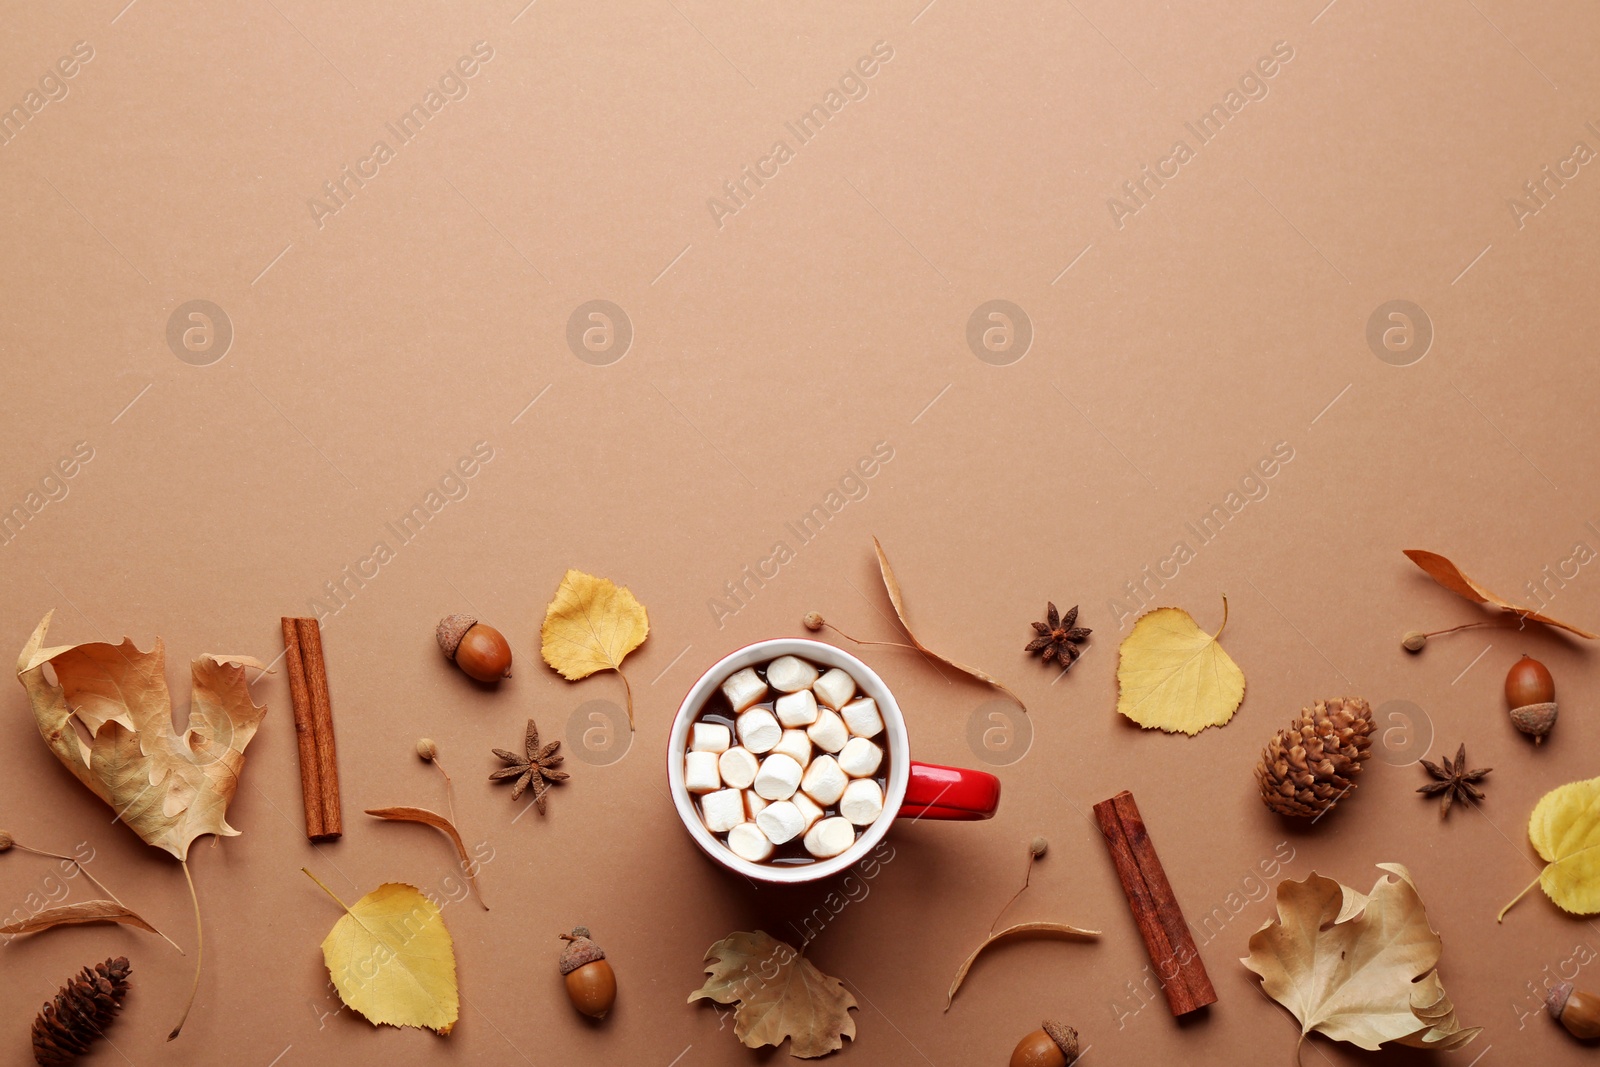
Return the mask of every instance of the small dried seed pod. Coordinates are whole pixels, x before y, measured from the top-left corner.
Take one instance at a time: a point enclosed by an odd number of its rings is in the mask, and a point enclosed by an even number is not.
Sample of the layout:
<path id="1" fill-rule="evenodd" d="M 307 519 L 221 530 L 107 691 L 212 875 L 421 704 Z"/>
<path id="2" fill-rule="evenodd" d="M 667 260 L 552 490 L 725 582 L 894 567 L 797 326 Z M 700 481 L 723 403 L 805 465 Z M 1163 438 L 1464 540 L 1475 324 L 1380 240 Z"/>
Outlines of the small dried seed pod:
<path id="1" fill-rule="evenodd" d="M 1600 1037 L 1600 996 L 1591 993 L 1575 990 L 1571 983 L 1561 982 L 1550 988 L 1546 998 L 1546 1011 L 1576 1037 L 1587 1040 Z"/>
<path id="2" fill-rule="evenodd" d="M 1420 651 L 1424 648 L 1427 641 L 1427 635 L 1422 632 L 1413 630 L 1405 633 L 1402 639 L 1402 647 L 1409 652 L 1415 653 Z"/>
<path id="3" fill-rule="evenodd" d="M 458 613 L 442 618 L 436 630 L 436 638 L 442 650 L 462 671 L 479 682 L 494 683 L 511 673 L 512 654 L 509 644 L 501 633 L 493 627 L 480 623 L 470 614 Z"/>
<path id="4" fill-rule="evenodd" d="M 823 617 L 818 613 L 813 611 L 806 613 L 803 617 L 802 622 L 806 629 L 814 632 L 819 631 L 824 627 L 825 623 Z"/>
<path id="5" fill-rule="evenodd" d="M 436 744 L 432 739 L 426 738 L 422 738 L 417 742 L 416 749 L 419 758 L 425 761 L 432 761 L 438 757 L 438 749 Z"/>
<path id="6" fill-rule="evenodd" d="M 574 928 L 571 934 L 560 935 L 567 943 L 562 952 L 559 963 L 569 998 L 576 1009 L 586 1016 L 602 1020 L 614 1005 L 617 989 L 615 975 L 602 949 L 592 940 L 588 927 L 580 926 Z"/>
<path id="7" fill-rule="evenodd" d="M 1077 1032 L 1071 1027 L 1047 1019 L 1039 1029 L 1025 1036 L 1015 1048 L 1009 1062 L 1011 1067 L 1068 1067 L 1077 1060 L 1079 1052 Z"/>
<path id="8" fill-rule="evenodd" d="M 13 835 L 8 831 L 0 830 L 0 852 L 8 851 L 13 847 L 14 843 Z"/>

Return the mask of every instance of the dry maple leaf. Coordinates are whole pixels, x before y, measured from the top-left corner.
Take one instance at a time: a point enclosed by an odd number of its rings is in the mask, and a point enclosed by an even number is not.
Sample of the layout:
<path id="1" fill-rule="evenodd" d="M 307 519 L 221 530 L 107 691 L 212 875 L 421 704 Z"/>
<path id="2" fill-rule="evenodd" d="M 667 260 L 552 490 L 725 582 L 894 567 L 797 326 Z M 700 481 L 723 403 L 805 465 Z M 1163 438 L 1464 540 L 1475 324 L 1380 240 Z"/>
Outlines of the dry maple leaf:
<path id="1" fill-rule="evenodd" d="M 1559 908 L 1571 913 L 1587 915 L 1600 912 L 1600 777 L 1564 785 L 1545 794 L 1535 807 L 1529 822 L 1529 838 L 1546 864 L 1538 878 L 1502 909 L 1496 921 L 1503 921 L 1505 914 L 1537 884 Z"/>
<path id="2" fill-rule="evenodd" d="M 1373 1051 L 1386 1042 L 1450 1051 L 1471 1041 L 1482 1028 L 1462 1029 L 1435 970 L 1443 944 L 1428 923 L 1423 904 L 1407 869 L 1399 864 L 1377 865 L 1398 877 L 1395 881 L 1381 875 L 1369 894 L 1363 894 L 1313 872 L 1305 881 L 1280 881 L 1276 893 L 1278 920 L 1265 923 L 1249 940 L 1250 955 L 1241 962 L 1261 978 L 1264 991 L 1294 1015 L 1302 1027 L 1295 1060 L 1307 1035 L 1314 1032 Z"/>
<path id="3" fill-rule="evenodd" d="M 621 669 L 622 660 L 645 640 L 649 631 L 647 611 L 627 587 L 619 587 L 607 579 L 568 569 L 549 606 L 541 631 L 541 652 L 547 664 L 569 681 L 580 680 L 602 670 L 615 670 L 624 680 L 631 729 L 634 721 L 631 687 Z"/>
<path id="4" fill-rule="evenodd" d="M 237 790 L 244 752 L 267 710 L 251 700 L 243 667 L 266 668 L 251 657 L 203 655 L 192 662 L 192 697 L 188 725 L 181 737 L 174 728 L 161 640 L 150 652 L 141 652 L 130 639 L 117 646 L 102 642 L 43 648 L 52 613 L 40 622 L 19 656 L 16 674 L 29 695 L 40 734 L 59 760 L 147 843 L 167 851 L 180 861 L 193 898 L 186 855 L 194 840 L 203 835 L 234 836 L 240 833 L 225 821 L 226 810 Z M 197 933 L 197 965 L 190 1006 L 197 988 L 202 949 Z M 52 685 L 43 672 L 48 663 L 58 680 Z M 183 1024 L 181 1019 L 168 1038 L 176 1037 Z M 199 930 L 198 899 L 194 913 Z"/>
<path id="5" fill-rule="evenodd" d="M 1228 618 L 1227 599 L 1223 597 L 1223 621 L 1215 635 L 1207 634 L 1184 609 L 1161 606 L 1140 616 L 1120 647 L 1117 675 L 1119 687 L 1117 711 L 1143 727 L 1195 735 L 1204 728 L 1227 724 L 1241 703 L 1245 692 L 1245 675 L 1218 642 Z"/>
<path id="6" fill-rule="evenodd" d="M 951 659 L 933 650 L 921 642 L 910 627 L 900 585 L 880 542 L 874 535 L 873 541 L 882 579 L 897 617 L 914 647 L 925 655 L 945 664 L 1001 691 L 1014 701 L 1026 712 L 1026 707 L 1021 698 L 1003 683 L 986 672 Z"/>
<path id="7" fill-rule="evenodd" d="M 443 921 L 439 906 L 413 886 L 402 883 L 384 883 L 351 906 L 345 904 L 315 876 L 302 870 L 345 910 L 321 945 L 330 976 L 343 1002 L 376 1025 L 424 1027 L 448 1036 L 459 1016 L 459 1002 L 453 941 Z"/>
<path id="8" fill-rule="evenodd" d="M 1449 559 L 1439 554 L 1423 550 L 1404 550 L 1404 554 L 1441 586 L 1474 603 L 1489 604 L 1507 613 L 1558 628 L 1587 639 L 1596 639 L 1599 635 L 1510 602 L 1481 586 L 1469 578 Z"/>
<path id="9" fill-rule="evenodd" d="M 690 1003 L 706 998 L 720 1004 L 735 1003 L 735 1035 L 749 1048 L 780 1045 L 788 1038 L 791 1057 L 816 1058 L 842 1048 L 842 1039 L 855 1037 L 855 1021 L 849 1013 L 859 1005 L 838 979 L 824 974 L 787 944 L 761 931 L 733 933 L 709 947 L 705 958 L 707 981 L 687 998 Z"/>

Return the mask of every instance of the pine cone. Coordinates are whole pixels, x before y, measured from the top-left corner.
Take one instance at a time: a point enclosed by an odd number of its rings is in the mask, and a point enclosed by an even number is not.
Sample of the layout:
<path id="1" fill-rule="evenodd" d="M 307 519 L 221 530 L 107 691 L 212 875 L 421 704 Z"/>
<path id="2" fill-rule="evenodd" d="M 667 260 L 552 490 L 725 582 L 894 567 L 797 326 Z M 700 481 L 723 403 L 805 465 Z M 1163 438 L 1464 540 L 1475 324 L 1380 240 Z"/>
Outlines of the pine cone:
<path id="1" fill-rule="evenodd" d="M 128 976 L 132 967 L 124 956 L 85 969 L 58 991 L 53 1003 L 46 1003 L 34 1022 L 32 1032 L 33 1051 L 37 1063 L 43 1067 L 59 1067 L 70 1064 L 87 1051 L 94 1040 L 98 1038 L 120 1008 L 129 988 Z"/>
<path id="2" fill-rule="evenodd" d="M 1275 812 L 1286 816 L 1316 817 L 1331 809 L 1346 792 L 1353 788 L 1362 763 L 1370 757 L 1371 708 L 1363 698 L 1347 698 L 1316 702 L 1268 742 L 1256 769 L 1264 803 Z"/>

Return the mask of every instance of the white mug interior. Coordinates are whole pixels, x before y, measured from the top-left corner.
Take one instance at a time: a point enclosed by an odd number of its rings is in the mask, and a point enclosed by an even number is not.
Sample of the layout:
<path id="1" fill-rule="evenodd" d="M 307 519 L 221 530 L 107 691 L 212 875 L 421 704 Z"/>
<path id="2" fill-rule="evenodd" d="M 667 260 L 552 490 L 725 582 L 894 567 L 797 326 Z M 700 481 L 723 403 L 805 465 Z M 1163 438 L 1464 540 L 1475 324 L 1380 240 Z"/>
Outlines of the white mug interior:
<path id="1" fill-rule="evenodd" d="M 679 708 L 669 735 L 667 756 L 669 791 L 682 821 L 698 846 L 719 864 L 749 878 L 770 883 L 793 884 L 821 880 L 848 869 L 864 857 L 884 837 L 902 805 L 909 780 L 909 746 L 903 714 L 886 684 L 870 667 L 843 649 L 818 641 L 796 638 L 781 638 L 757 642 L 734 651 L 709 668 L 690 689 Z M 848 849 L 836 857 L 800 865 L 781 865 L 748 861 L 738 856 L 707 829 L 684 782 L 684 763 L 690 729 L 704 707 L 727 678 L 742 668 L 758 665 L 784 655 L 794 655 L 826 668 L 842 668 L 853 676 L 861 693 L 875 700 L 884 723 L 889 767 L 883 812 Z"/>

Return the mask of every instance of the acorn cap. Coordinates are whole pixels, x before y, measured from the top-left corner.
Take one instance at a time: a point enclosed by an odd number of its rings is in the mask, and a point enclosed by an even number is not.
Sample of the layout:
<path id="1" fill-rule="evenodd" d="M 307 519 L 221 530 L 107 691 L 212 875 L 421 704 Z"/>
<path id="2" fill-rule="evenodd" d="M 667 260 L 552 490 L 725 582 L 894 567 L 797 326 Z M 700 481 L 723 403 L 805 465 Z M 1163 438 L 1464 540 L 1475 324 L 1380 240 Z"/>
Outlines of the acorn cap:
<path id="1" fill-rule="evenodd" d="M 1560 982 L 1548 988 L 1545 1000 L 1545 1005 L 1548 1012 L 1553 1018 L 1559 1020 L 1574 987 L 1571 982 Z"/>
<path id="2" fill-rule="evenodd" d="M 1047 1020 L 1042 1023 L 1042 1028 L 1050 1037 L 1060 1049 L 1070 1066 L 1077 1058 L 1079 1053 L 1078 1035 L 1074 1028 L 1054 1021 Z"/>
<path id="3" fill-rule="evenodd" d="M 445 617 L 439 622 L 436 632 L 437 641 L 445 655 L 453 661 L 457 650 L 464 636 L 479 621 L 471 614 L 457 613 Z"/>
<path id="4" fill-rule="evenodd" d="M 1542 702 L 1515 708 L 1510 712 L 1510 716 L 1517 729 L 1534 737 L 1536 743 L 1542 743 L 1543 736 L 1553 728 L 1557 717 L 1557 704 L 1553 702 Z"/>
<path id="5" fill-rule="evenodd" d="M 568 939 L 562 952 L 559 963 L 560 973 L 564 976 L 592 962 L 606 959 L 606 954 L 597 943 L 592 940 L 587 927 L 580 926 L 574 928 L 571 935 L 562 935 Z"/>

